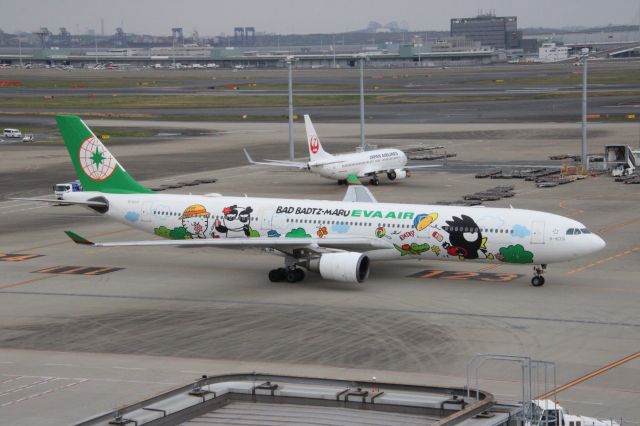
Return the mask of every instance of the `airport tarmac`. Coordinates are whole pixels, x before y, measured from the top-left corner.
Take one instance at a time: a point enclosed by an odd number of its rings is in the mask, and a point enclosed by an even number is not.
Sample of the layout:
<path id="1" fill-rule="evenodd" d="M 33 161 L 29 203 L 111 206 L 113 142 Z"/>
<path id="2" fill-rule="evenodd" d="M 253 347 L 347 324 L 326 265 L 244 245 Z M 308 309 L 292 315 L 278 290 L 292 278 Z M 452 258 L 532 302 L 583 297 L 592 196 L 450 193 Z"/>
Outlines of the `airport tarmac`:
<path id="1" fill-rule="evenodd" d="M 516 186 L 516 197 L 486 204 L 543 210 L 575 218 L 608 241 L 606 250 L 570 263 L 550 265 L 543 288 L 530 286 L 531 267 L 449 262 L 398 261 L 374 263 L 370 279 L 360 285 L 326 282 L 313 273 L 299 284 L 269 283 L 266 272 L 281 262 L 280 258 L 255 252 L 158 248 L 140 249 L 94 249 L 73 244 L 61 231 L 69 229 L 99 241 L 144 239 L 150 237 L 78 207 L 51 206 L 5 199 L 9 195 L 46 195 L 53 178 L 73 175 L 63 145 L 3 146 L 3 198 L 0 202 L 0 253 L 25 255 L 0 259 L 0 417 L 12 424 L 67 424 L 187 382 L 203 374 L 254 371 L 342 378 L 377 378 L 382 381 L 465 386 L 465 365 L 478 353 L 525 355 L 557 363 L 557 384 L 563 384 L 637 351 L 640 337 L 638 273 L 639 190 L 636 185 L 623 185 L 604 175 L 553 188 L 536 188 L 532 182 L 508 181 Z M 174 192 L 324 199 L 341 200 L 345 188 L 307 173 L 272 171 L 245 165 L 239 148 L 247 146 L 256 159 L 286 151 L 286 125 L 250 123 L 189 123 L 220 133 L 168 142 L 116 143 L 111 149 L 131 174 L 151 185 L 207 177 L 218 179 L 216 183 L 182 188 Z M 380 144 L 444 143 L 461 164 L 547 160 L 549 154 L 577 152 L 579 124 L 536 123 L 532 124 L 406 125 L 367 125 L 370 141 Z M 580 414 L 640 423 L 640 365 L 636 359 L 558 395 L 561 405 Z M 371 188 L 379 201 L 426 203 L 450 199 L 506 182 L 473 179 L 473 173 L 457 168 L 415 173 L 411 179 Z M 520 368 L 514 364 L 486 363 L 480 370 L 480 386 L 505 401 L 520 398 Z M 620 123 L 591 124 L 591 151 L 598 152 L 604 144 L 635 140 L 638 125 Z M 328 150 L 345 151 L 358 144 L 357 124 L 317 123 L 318 131 Z M 497 281 L 466 279 L 429 279 L 410 277 L 426 270 L 485 272 Z M 176 126 L 172 123 L 128 123 L 134 126 Z M 122 125 L 119 121 L 88 123 L 92 125 Z M 22 185 L 22 172 L 31 177 Z"/>

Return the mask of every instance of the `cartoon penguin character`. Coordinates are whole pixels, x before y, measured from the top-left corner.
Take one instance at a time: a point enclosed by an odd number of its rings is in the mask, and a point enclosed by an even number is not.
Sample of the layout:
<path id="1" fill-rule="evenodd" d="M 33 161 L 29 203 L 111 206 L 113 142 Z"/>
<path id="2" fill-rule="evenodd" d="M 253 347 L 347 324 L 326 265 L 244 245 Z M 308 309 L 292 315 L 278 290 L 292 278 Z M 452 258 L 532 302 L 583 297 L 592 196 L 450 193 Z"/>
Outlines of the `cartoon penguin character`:
<path id="1" fill-rule="evenodd" d="M 220 234 L 224 234 L 227 238 L 244 237 L 249 237 L 251 229 L 250 228 L 251 214 L 254 210 L 250 207 L 238 207 L 237 204 L 223 208 L 223 214 L 221 223 L 217 224 L 215 228 Z"/>
<path id="2" fill-rule="evenodd" d="M 479 227 L 471 217 L 462 214 L 460 218 L 454 216 L 452 220 L 446 222 L 448 226 L 443 229 L 449 233 L 449 240 L 450 246 L 446 247 L 448 254 L 454 256 L 458 256 L 460 260 L 471 259 L 479 259 L 478 250 L 486 250 L 485 246 L 486 238 L 483 238 Z"/>

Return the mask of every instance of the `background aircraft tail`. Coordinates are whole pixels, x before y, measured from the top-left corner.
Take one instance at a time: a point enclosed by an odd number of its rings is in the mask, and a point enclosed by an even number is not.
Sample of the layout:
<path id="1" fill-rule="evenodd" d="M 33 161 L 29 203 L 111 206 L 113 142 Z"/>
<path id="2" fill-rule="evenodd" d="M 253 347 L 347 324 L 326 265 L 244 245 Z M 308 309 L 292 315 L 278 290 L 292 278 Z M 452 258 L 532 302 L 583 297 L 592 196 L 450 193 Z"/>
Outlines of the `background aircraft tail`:
<path id="1" fill-rule="evenodd" d="M 332 158 L 333 156 L 325 151 L 322 147 L 320 140 L 310 119 L 309 115 L 304 115 L 305 124 L 307 139 L 307 143 L 309 151 L 310 161 L 314 161 Z"/>
<path id="2" fill-rule="evenodd" d="M 57 115 L 56 121 L 78 176 L 85 191 L 96 191 L 110 193 L 152 193 L 152 191 L 142 186 L 130 176 L 114 157 L 83 121 L 79 117 L 71 115 Z"/>

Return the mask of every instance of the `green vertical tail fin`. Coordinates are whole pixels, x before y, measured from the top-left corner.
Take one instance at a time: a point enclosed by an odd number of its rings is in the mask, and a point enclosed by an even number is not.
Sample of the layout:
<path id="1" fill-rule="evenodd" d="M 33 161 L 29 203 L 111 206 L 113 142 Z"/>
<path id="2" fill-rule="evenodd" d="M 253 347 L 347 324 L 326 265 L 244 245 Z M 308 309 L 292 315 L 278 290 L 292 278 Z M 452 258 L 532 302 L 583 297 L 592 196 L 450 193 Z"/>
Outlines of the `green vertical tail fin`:
<path id="1" fill-rule="evenodd" d="M 82 186 L 87 191 L 96 191 L 110 193 L 152 193 L 152 191 L 141 185 L 130 176 L 110 152 L 79 117 L 71 115 L 57 115 L 56 121 Z"/>

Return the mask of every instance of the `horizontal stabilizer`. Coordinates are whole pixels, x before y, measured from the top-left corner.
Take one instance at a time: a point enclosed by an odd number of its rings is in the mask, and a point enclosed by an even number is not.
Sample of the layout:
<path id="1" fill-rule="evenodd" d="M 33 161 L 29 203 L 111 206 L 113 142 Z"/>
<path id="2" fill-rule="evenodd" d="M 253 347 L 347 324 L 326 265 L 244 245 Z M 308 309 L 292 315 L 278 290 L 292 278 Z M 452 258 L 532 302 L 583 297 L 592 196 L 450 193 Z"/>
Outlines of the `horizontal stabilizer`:
<path id="1" fill-rule="evenodd" d="M 7 198 L 10 200 L 30 201 L 41 202 L 57 203 L 66 204 L 72 204 L 94 206 L 106 207 L 109 205 L 102 201 L 95 200 L 95 201 L 90 200 L 86 201 L 71 201 L 55 199 L 35 198 Z"/>
<path id="2" fill-rule="evenodd" d="M 243 148 L 244 153 L 249 163 L 253 165 L 262 165 L 282 167 L 289 167 L 301 169 L 307 169 L 308 165 L 307 163 L 291 161 L 281 160 L 272 160 L 254 161 L 246 149 Z"/>

